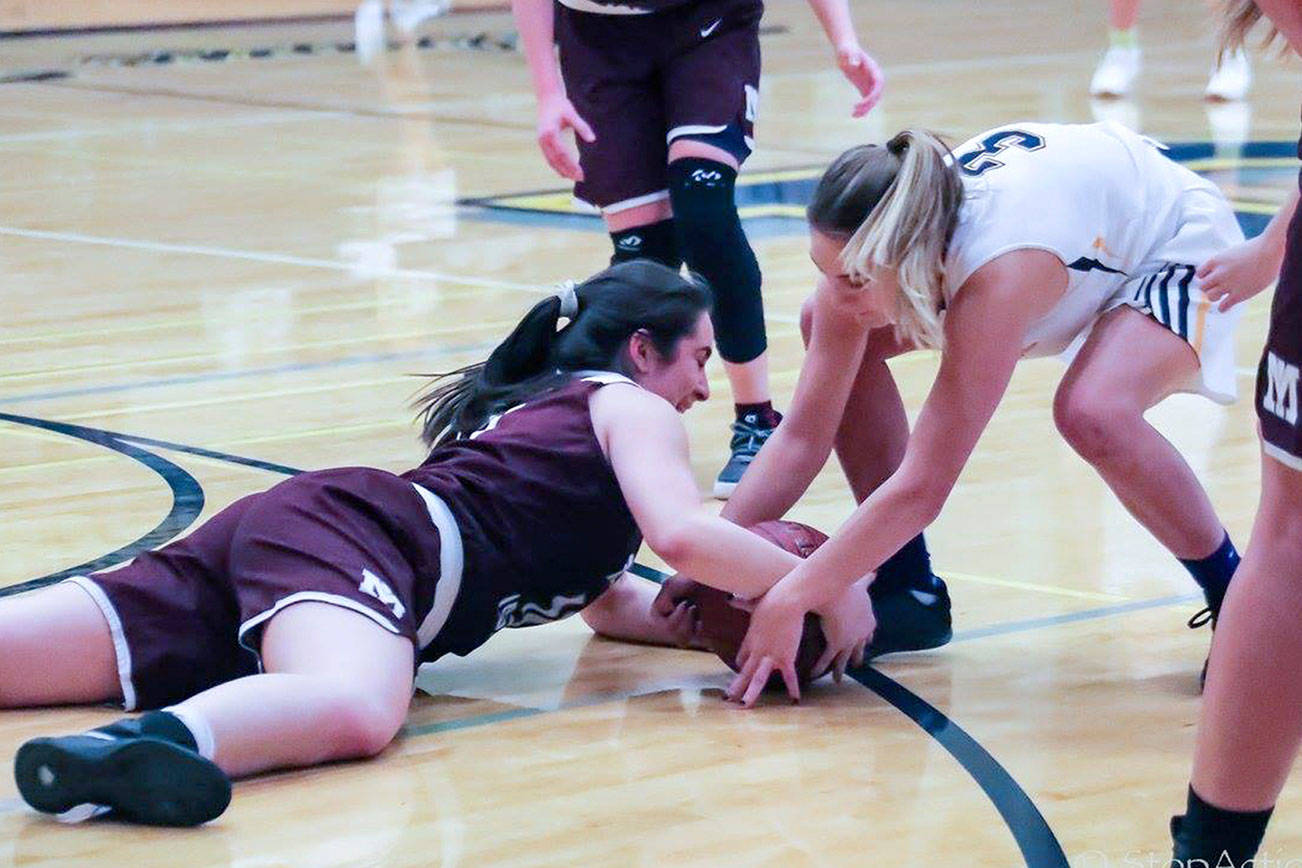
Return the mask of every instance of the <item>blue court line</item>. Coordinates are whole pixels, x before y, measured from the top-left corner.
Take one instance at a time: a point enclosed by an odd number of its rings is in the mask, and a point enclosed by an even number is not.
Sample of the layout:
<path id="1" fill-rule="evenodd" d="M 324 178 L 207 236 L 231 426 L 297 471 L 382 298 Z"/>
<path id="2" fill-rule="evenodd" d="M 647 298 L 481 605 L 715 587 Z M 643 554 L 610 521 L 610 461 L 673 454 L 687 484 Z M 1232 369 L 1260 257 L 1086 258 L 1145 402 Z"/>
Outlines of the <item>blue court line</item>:
<path id="1" fill-rule="evenodd" d="M 279 374 L 331 369 L 420 358 L 431 358 L 490 349 L 496 344 L 484 342 L 442 348 L 359 355 L 319 362 L 293 363 L 255 368 L 168 377 L 99 386 L 38 392 L 0 398 L 0 404 L 9 404 L 50 400 L 61 398 L 108 394 L 173 386 L 216 382 Z"/>
<path id="2" fill-rule="evenodd" d="M 1015 633 L 1090 620 L 1200 600 L 1201 594 L 1189 593 L 1136 601 L 1057 615 L 1007 622 L 955 633 L 952 642 L 960 642 Z"/>

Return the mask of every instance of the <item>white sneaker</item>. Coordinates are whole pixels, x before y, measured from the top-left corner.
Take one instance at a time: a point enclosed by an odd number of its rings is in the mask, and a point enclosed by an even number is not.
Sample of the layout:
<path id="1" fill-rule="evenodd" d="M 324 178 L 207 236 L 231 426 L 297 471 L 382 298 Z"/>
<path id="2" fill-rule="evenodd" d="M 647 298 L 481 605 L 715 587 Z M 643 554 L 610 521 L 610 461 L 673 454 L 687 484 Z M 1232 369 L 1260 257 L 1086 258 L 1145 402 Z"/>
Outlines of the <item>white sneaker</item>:
<path id="1" fill-rule="evenodd" d="M 1211 74 L 1204 93 L 1205 99 L 1223 101 L 1235 101 L 1243 99 L 1251 87 L 1253 76 L 1252 69 L 1248 56 L 1241 50 L 1237 50 L 1223 58 L 1222 63 Z"/>
<path id="2" fill-rule="evenodd" d="M 1119 97 L 1129 93 L 1142 65 L 1140 48 L 1136 46 L 1114 46 L 1110 47 L 1104 55 L 1094 73 L 1090 85 L 1090 95 L 1095 96 L 1104 96 Z"/>
<path id="3" fill-rule="evenodd" d="M 358 60 L 363 64 L 369 64 L 384 51 L 386 40 L 384 10 L 382 0 L 362 0 L 355 13 L 355 49 Z"/>

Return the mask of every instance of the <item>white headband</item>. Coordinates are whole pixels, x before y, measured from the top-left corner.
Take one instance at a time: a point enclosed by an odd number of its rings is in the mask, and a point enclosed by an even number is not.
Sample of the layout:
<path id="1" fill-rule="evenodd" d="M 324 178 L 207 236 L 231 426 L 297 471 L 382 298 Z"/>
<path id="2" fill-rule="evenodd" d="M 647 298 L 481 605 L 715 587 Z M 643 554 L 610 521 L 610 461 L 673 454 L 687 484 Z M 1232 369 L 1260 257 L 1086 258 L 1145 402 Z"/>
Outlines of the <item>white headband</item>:
<path id="1" fill-rule="evenodd" d="M 577 316 L 579 309 L 579 303 L 574 281 L 567 281 L 562 283 L 554 295 L 559 298 L 561 303 L 560 316 L 569 319 L 573 319 Z"/>

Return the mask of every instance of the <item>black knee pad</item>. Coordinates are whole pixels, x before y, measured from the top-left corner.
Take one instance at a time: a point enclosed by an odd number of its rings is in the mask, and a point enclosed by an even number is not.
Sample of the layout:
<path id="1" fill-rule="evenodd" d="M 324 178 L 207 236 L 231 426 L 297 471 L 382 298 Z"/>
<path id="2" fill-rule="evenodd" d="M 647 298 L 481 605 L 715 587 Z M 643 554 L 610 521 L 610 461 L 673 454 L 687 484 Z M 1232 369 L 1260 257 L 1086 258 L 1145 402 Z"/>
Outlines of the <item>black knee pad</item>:
<path id="1" fill-rule="evenodd" d="M 711 284 L 715 301 L 713 317 L 719 353 L 727 361 L 737 363 L 749 362 L 763 353 L 767 347 L 761 292 L 761 275 L 758 263 L 742 228 L 734 200 L 736 170 L 725 164 L 709 159 L 689 157 L 670 162 L 668 169 L 669 188 L 680 251 L 690 269 L 701 274 Z"/>
<path id="2" fill-rule="evenodd" d="M 610 233 L 615 252 L 611 258 L 611 265 L 640 258 L 652 259 L 676 270 L 682 265 L 673 219 L 669 219 L 643 226 L 631 228 Z"/>

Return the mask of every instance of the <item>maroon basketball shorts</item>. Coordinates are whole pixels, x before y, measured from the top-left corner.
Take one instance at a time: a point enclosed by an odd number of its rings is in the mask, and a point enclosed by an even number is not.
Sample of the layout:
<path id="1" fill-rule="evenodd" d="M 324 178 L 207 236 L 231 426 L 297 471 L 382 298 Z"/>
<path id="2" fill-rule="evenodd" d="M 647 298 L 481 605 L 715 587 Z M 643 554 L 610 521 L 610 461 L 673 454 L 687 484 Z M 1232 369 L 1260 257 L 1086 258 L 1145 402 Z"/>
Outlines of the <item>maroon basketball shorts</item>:
<path id="1" fill-rule="evenodd" d="M 1302 429 L 1299 425 L 1299 373 L 1302 368 L 1302 209 L 1291 220 L 1285 256 L 1272 304 L 1268 338 L 1258 370 L 1256 388 L 1256 402 L 1264 451 L 1273 458 L 1294 469 L 1302 471 Z"/>
<path id="2" fill-rule="evenodd" d="M 460 583 L 460 537 L 441 500 L 393 474 L 371 468 L 343 468 L 302 474 L 231 504 L 191 534 L 112 570 L 69 579 L 92 595 L 110 625 L 126 709 L 155 708 L 178 702 L 214 685 L 260 671 L 261 630 L 275 614 L 298 602 L 322 602 L 352 610 L 388 631 L 409 638 L 418 649 L 430 643 L 448 615 Z M 445 529 L 452 544 L 440 544 Z"/>
<path id="3" fill-rule="evenodd" d="M 595 143 L 577 142 L 585 179 L 575 186 L 575 198 L 612 213 L 668 198 L 666 168 L 669 143 L 685 136 L 717 145 L 743 162 L 751 151 L 760 75 L 759 21 L 764 7 L 759 0 L 705 0 L 642 15 L 599 14 L 556 5 L 556 35 L 562 73 L 569 99 L 597 136 Z"/>

